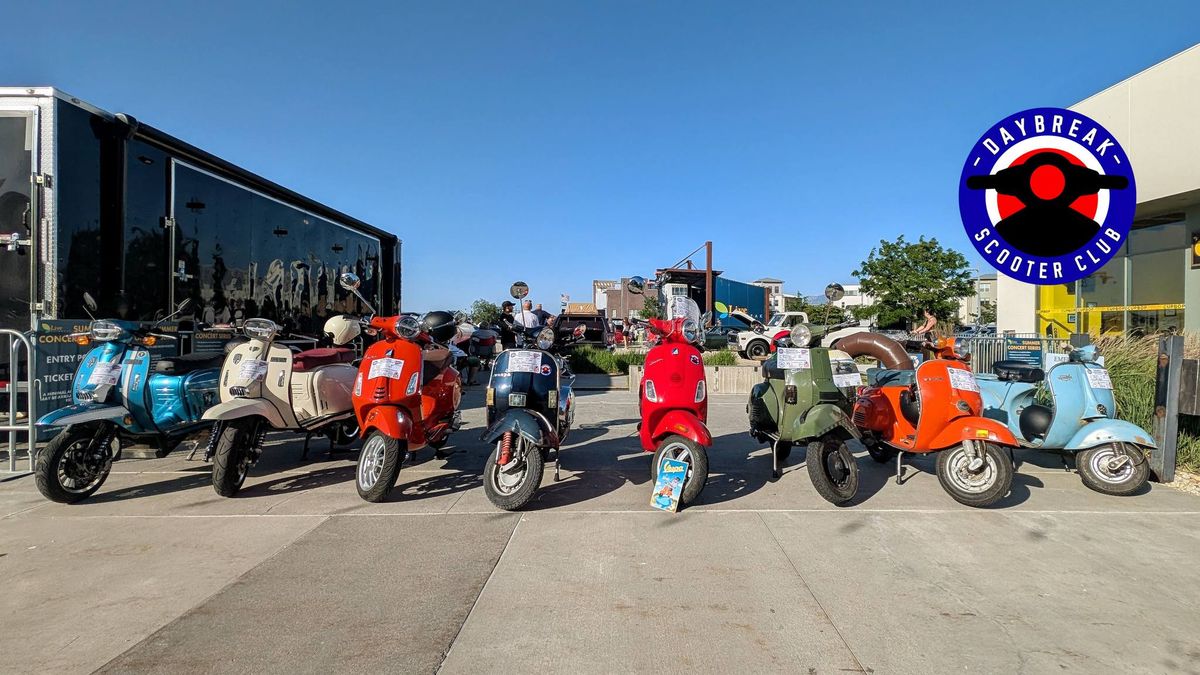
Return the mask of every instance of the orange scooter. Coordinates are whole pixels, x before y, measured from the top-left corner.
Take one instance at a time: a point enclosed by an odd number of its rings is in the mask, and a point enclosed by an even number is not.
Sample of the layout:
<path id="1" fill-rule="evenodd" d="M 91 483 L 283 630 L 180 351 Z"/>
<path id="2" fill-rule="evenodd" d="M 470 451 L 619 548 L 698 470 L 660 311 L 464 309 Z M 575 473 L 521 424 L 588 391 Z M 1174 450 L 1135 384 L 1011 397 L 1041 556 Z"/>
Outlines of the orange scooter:
<path id="1" fill-rule="evenodd" d="M 957 352 L 954 338 L 945 338 L 923 346 L 933 350 L 935 357 L 920 364 L 916 370 L 870 369 L 867 374 L 869 384 L 861 389 L 853 409 L 853 422 L 862 433 L 862 439 L 875 461 L 886 462 L 894 455 L 897 461 L 897 484 L 901 479 L 903 453 L 939 453 L 936 468 L 940 484 L 957 501 L 968 506 L 981 507 L 992 505 L 1010 492 L 1014 472 L 1011 449 L 1020 445 L 1006 425 L 982 416 L 983 405 L 979 386 L 967 363 L 970 355 Z"/>

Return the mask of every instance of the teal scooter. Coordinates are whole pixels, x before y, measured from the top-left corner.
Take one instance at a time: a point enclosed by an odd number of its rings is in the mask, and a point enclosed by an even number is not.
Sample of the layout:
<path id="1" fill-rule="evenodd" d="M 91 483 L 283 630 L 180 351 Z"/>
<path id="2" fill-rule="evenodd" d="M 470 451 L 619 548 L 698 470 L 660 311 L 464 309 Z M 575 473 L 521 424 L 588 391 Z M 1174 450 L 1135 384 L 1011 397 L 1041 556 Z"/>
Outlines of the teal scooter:
<path id="1" fill-rule="evenodd" d="M 1149 476 L 1149 453 L 1156 447 L 1151 434 L 1134 424 L 1115 418 L 1116 408 L 1112 382 L 1105 368 L 1099 364 L 1095 345 L 1071 350 L 1067 361 L 1055 365 L 1046 372 L 1034 365 L 1008 360 L 995 362 L 992 374 L 976 374 L 984 404 L 984 415 L 1006 424 L 1024 447 L 1061 451 L 1075 455 L 1077 469 L 1084 484 L 1101 493 L 1121 496 L 1133 494 L 1145 485 Z M 1037 403 L 1039 389 L 1044 387 L 1049 391 L 1052 407 Z"/>

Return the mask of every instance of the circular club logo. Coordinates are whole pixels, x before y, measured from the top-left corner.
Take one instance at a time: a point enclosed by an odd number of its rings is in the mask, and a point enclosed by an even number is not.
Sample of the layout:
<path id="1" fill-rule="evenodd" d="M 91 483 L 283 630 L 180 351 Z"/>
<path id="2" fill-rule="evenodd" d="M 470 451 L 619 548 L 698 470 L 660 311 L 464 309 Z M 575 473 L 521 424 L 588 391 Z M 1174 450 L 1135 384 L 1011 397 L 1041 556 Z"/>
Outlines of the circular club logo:
<path id="1" fill-rule="evenodd" d="M 1108 130 L 1083 114 L 1059 108 L 1035 108 L 1011 115 L 990 128 L 975 144 L 965 162 L 959 185 L 959 206 L 964 226 L 975 248 L 995 268 L 1008 276 L 1034 284 L 1058 284 L 1072 282 L 1096 272 L 1123 247 L 1133 220 L 1136 203 L 1134 176 L 1127 154 Z"/>

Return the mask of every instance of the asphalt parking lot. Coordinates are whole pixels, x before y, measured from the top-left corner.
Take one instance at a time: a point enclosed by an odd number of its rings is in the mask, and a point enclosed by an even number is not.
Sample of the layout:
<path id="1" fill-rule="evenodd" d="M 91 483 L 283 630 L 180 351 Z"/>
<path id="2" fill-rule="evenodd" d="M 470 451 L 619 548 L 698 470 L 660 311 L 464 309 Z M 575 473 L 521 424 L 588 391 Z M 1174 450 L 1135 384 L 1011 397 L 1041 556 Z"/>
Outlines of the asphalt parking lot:
<path id="1" fill-rule="evenodd" d="M 883 673 L 1200 672 L 1200 497 L 1157 486 L 1133 498 L 1111 498 L 1091 492 L 1053 456 L 1024 453 L 1014 492 L 996 509 L 972 510 L 955 503 L 939 488 L 930 458 L 910 463 L 903 486 L 891 482 L 891 470 L 861 456 L 862 484 L 855 504 L 837 509 L 814 494 L 799 451 L 778 481 L 770 481 L 770 458 L 745 432 L 744 397 L 715 397 L 711 408 L 712 474 L 701 504 L 674 515 L 650 509 L 649 457 L 638 450 L 636 398 L 628 392 L 584 393 L 563 463 L 563 481 L 554 483 L 549 468 L 537 499 L 524 513 L 500 513 L 485 499 L 478 476 L 488 449 L 477 439 L 483 420 L 481 388 L 464 398 L 467 427 L 452 441 L 453 456 L 405 467 L 389 503 L 361 502 L 352 486 L 354 454 L 326 454 L 326 441 L 315 441 L 311 461 L 301 461 L 299 444 L 275 439 L 239 497 L 225 500 L 212 492 L 207 465 L 181 451 L 165 459 L 119 461 L 102 491 L 82 504 L 67 507 L 42 500 L 29 476 L 0 483 L 1 670 L 12 672 L 504 672 L 694 672 Z"/>

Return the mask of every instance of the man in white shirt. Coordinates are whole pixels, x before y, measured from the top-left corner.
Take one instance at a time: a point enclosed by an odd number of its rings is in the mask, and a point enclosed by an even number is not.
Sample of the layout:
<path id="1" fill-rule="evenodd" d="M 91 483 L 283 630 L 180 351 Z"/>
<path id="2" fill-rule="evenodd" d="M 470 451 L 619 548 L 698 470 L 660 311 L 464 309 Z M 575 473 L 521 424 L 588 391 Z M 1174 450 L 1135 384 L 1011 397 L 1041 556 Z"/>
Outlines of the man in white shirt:
<path id="1" fill-rule="evenodd" d="M 526 299 L 522 304 L 522 310 L 514 314 L 515 322 L 519 325 L 527 329 L 540 327 L 541 323 L 536 315 L 532 310 L 532 302 Z"/>

